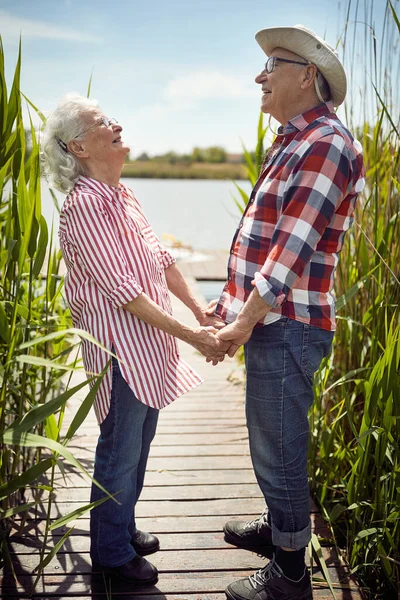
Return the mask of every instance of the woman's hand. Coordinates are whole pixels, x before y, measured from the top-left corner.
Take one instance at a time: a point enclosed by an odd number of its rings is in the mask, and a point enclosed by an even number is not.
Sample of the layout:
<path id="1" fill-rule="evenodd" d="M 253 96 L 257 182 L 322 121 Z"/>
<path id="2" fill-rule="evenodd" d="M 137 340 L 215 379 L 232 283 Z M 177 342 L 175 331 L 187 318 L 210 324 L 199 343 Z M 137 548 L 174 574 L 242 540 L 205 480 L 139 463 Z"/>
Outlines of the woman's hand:
<path id="1" fill-rule="evenodd" d="M 189 336 L 187 341 L 210 361 L 214 365 L 224 360 L 226 350 L 230 345 L 231 343 L 223 342 L 216 337 L 217 329 L 209 326 L 207 327 L 201 327 L 193 330 Z"/>

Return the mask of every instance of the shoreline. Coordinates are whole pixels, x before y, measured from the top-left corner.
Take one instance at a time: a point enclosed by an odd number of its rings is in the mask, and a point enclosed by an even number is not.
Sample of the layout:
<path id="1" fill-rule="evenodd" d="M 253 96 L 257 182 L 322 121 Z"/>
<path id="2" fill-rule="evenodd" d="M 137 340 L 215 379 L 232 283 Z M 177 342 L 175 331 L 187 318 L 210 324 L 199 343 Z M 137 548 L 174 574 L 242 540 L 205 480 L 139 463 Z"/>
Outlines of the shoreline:
<path id="1" fill-rule="evenodd" d="M 181 163 L 173 164 L 163 161 L 150 160 L 148 161 L 135 161 L 124 165 L 122 172 L 121 177 L 126 178 L 157 179 L 183 179 L 194 180 L 198 179 L 221 180 L 240 180 L 247 179 L 246 167 L 242 164 L 226 163 L 199 163 L 185 164 Z"/>

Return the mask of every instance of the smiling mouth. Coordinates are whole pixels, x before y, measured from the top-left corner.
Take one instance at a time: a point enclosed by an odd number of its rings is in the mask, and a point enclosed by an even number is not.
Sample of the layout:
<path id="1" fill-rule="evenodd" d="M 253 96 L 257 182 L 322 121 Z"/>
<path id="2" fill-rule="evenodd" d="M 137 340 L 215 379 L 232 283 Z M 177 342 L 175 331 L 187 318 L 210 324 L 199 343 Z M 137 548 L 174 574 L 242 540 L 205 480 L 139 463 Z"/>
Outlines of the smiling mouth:
<path id="1" fill-rule="evenodd" d="M 119 137 L 111 143 L 114 143 L 112 144 L 118 143 L 122 141 L 121 137 Z"/>

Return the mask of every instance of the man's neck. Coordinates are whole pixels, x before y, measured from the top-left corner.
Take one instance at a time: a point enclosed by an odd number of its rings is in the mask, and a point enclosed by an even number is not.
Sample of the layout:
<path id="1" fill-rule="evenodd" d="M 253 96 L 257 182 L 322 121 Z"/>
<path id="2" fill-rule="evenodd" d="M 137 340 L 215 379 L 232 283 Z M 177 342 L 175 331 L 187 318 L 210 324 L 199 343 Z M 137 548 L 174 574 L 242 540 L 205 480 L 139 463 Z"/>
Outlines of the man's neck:
<path id="1" fill-rule="evenodd" d="M 317 99 L 313 98 L 303 102 L 299 102 L 287 108 L 287 109 L 278 120 L 284 128 L 292 119 L 298 116 L 304 114 L 309 111 L 315 108 L 322 103 Z"/>

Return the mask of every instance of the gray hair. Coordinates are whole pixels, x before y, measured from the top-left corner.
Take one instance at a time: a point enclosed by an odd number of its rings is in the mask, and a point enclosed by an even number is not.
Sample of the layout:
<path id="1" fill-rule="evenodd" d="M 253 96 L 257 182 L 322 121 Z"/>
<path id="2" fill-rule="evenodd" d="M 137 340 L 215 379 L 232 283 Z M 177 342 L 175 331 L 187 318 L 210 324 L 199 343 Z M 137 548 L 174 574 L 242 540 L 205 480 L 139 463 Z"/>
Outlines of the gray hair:
<path id="1" fill-rule="evenodd" d="M 41 143 L 43 172 L 50 184 L 55 186 L 60 192 L 69 193 L 79 176 L 84 174 L 82 166 L 78 159 L 67 149 L 67 143 L 73 139 L 80 137 L 80 133 L 84 130 L 86 125 L 84 116 L 88 111 L 98 108 L 98 102 L 76 94 L 69 94 L 62 98 L 54 112 L 47 119 Z"/>
<path id="2" fill-rule="evenodd" d="M 325 78 L 321 72 L 318 69 L 315 80 L 315 86 L 317 95 L 319 99 L 325 102 L 331 100 L 331 94 L 329 86 Z M 319 95 L 318 93 L 319 90 Z"/>

